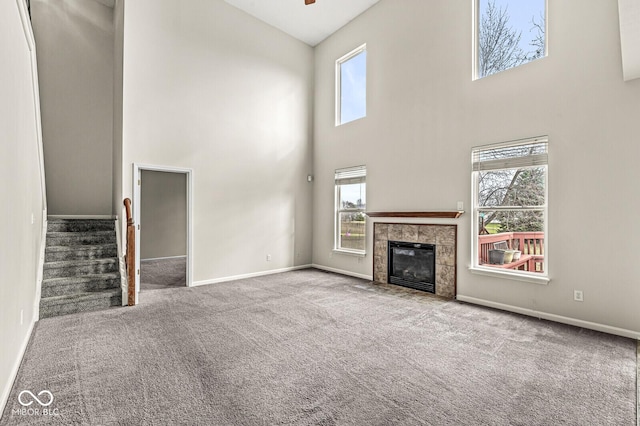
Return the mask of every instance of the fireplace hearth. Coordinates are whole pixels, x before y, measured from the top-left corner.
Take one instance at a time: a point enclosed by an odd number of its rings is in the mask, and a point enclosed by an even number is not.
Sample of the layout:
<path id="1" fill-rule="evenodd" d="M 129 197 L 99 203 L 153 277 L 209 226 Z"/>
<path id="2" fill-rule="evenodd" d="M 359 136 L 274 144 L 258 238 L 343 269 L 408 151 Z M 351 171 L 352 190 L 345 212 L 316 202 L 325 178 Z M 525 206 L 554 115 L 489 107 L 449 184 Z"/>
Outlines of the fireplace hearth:
<path id="1" fill-rule="evenodd" d="M 435 268 L 436 246 L 431 244 L 427 244 L 393 241 L 388 241 L 388 271 L 389 283 L 400 285 L 425 291 L 435 294 L 436 283 L 435 282 Z"/>

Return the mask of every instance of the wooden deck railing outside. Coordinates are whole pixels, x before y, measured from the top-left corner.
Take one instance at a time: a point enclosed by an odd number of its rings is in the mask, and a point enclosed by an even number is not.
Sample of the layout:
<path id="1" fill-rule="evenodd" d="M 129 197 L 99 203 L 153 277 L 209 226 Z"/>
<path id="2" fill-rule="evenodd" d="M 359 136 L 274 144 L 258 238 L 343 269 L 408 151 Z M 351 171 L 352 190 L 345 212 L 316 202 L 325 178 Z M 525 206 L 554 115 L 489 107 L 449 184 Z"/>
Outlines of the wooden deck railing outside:
<path id="1" fill-rule="evenodd" d="M 480 265 L 495 267 L 503 269 L 520 269 L 532 272 L 544 272 L 544 232 L 505 232 L 496 234 L 482 235 L 478 236 L 478 252 Z M 517 261 L 502 265 L 489 264 L 489 250 L 494 250 L 494 243 L 503 242 L 507 242 L 509 249 L 521 251 L 521 258 Z"/>

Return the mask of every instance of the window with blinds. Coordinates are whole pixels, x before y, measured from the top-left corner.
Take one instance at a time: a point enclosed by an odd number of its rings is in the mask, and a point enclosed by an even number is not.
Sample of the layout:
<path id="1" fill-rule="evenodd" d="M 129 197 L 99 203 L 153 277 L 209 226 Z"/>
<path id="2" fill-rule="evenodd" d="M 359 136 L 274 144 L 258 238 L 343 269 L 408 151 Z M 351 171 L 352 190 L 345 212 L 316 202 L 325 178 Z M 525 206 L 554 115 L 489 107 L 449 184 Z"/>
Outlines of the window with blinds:
<path id="1" fill-rule="evenodd" d="M 547 245 L 546 230 L 547 230 L 548 138 L 545 136 L 528 139 L 472 148 L 473 216 L 473 267 L 490 268 L 506 273 L 521 275 L 533 274 L 546 277 L 547 273 L 546 249 Z"/>
<path id="2" fill-rule="evenodd" d="M 366 226 L 366 166 L 358 166 L 335 170 L 335 250 L 359 254 L 365 254 Z"/>

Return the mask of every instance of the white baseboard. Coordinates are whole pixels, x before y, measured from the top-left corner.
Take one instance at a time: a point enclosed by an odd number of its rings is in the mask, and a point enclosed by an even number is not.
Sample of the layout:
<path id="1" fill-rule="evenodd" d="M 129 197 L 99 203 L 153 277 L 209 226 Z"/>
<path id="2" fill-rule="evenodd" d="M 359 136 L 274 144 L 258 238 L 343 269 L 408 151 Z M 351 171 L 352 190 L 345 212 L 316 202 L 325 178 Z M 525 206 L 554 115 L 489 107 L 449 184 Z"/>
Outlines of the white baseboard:
<path id="1" fill-rule="evenodd" d="M 308 269 L 312 267 L 312 265 L 302 265 L 298 266 L 278 269 L 240 275 L 226 277 L 208 280 L 196 281 L 192 282 L 192 287 L 214 284 L 238 280 L 243 279 L 270 275 L 287 272 L 304 269 Z"/>
<path id="2" fill-rule="evenodd" d="M 373 281 L 373 277 L 369 275 L 361 274 L 348 271 L 325 266 L 316 264 L 312 264 L 311 267 L 322 270 L 339 274 L 363 279 Z"/>
<path id="3" fill-rule="evenodd" d="M 19 353 L 15 360 L 14 365 L 9 376 L 9 379 L 2 390 L 2 394 L 0 397 L 0 415 L 3 413 L 6 406 L 12 389 L 15 381 L 22 361 L 32 334 L 36 319 L 32 318 L 27 332 L 21 345 Z M 35 312 L 34 315 L 35 318 Z"/>
<path id="4" fill-rule="evenodd" d="M 185 258 L 188 256 L 184 255 L 180 255 L 178 256 L 174 256 L 162 257 L 154 258 L 140 259 L 140 262 L 152 261 L 161 260 L 167 260 L 174 259 Z"/>
<path id="5" fill-rule="evenodd" d="M 48 218 L 51 219 L 102 219 L 113 220 L 117 219 L 117 216 L 113 215 L 49 215 Z"/>
<path id="6" fill-rule="evenodd" d="M 602 332 L 640 340 L 640 332 L 614 327 L 606 325 L 553 314 L 533 310 L 504 304 L 462 295 L 459 295 L 455 298 L 459 301 L 498 309 L 547 320 Z"/>

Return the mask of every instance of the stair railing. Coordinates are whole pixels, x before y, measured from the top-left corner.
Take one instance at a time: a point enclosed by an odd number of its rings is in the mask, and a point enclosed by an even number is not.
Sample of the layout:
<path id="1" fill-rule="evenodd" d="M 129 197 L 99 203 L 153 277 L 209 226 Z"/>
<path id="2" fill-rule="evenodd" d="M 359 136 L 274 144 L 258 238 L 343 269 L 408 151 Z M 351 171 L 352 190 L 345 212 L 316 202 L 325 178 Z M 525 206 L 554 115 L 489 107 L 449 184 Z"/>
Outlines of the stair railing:
<path id="1" fill-rule="evenodd" d="M 126 243 L 127 245 L 125 259 L 128 281 L 128 306 L 135 306 L 135 280 L 136 272 L 135 243 L 135 231 L 134 222 L 131 209 L 131 199 L 125 198 L 124 203 L 126 209 L 127 225 L 127 239 Z"/>

